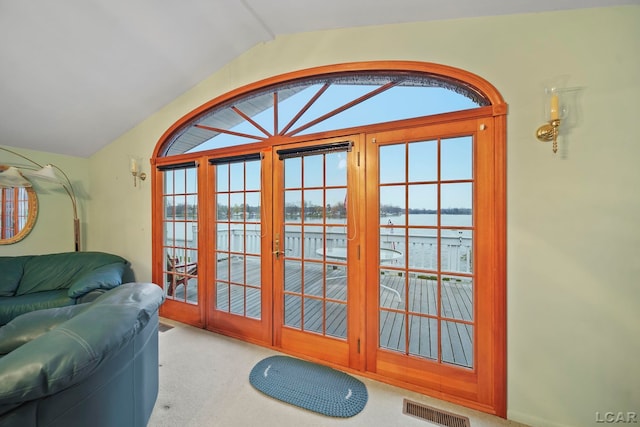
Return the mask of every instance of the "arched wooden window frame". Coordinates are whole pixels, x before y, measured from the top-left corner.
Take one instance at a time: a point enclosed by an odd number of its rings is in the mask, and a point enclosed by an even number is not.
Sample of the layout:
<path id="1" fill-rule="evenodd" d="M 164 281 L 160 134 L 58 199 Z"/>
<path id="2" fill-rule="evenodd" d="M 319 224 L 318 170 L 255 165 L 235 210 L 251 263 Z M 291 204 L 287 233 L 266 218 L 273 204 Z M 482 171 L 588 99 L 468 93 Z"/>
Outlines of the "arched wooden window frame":
<path id="1" fill-rule="evenodd" d="M 161 137 L 156 145 L 151 162 L 155 166 L 177 164 L 190 161 L 198 161 L 207 155 L 207 151 L 170 155 L 166 154 L 173 135 L 203 114 L 222 104 L 228 104 L 233 100 L 281 83 L 318 76 L 327 76 L 340 73 L 377 71 L 421 73 L 465 87 L 482 95 L 489 105 L 474 110 L 476 116 L 493 117 L 494 158 L 490 170 L 493 176 L 495 200 L 492 213 L 495 219 L 496 229 L 489 231 L 493 235 L 492 246 L 493 258 L 495 262 L 494 304 L 492 308 L 493 315 L 491 355 L 481 355 L 492 359 L 493 382 L 492 387 L 492 407 L 478 407 L 476 408 L 506 418 L 506 145 L 506 116 L 508 107 L 498 90 L 486 80 L 465 70 L 435 63 L 412 61 L 371 61 L 338 64 L 311 68 L 278 75 L 243 86 L 219 96 L 189 112 L 174 123 Z M 162 231 L 159 213 L 153 212 L 153 280 L 157 283 L 162 283 L 163 255 L 161 248 Z M 264 141 L 247 144 L 246 149 L 253 148 L 257 150 L 274 145 L 308 139 L 309 135 L 285 139 L 280 136 L 274 136 Z M 157 206 L 157 199 L 161 198 L 162 190 L 157 172 L 153 174 L 153 206 Z M 226 151 L 233 152 L 233 147 L 211 150 L 223 156 Z M 402 120 L 399 126 L 411 126 L 412 119 Z M 468 113 L 459 111 L 460 119 L 468 117 Z M 201 319 L 199 326 L 204 326 L 204 313 Z M 323 132 L 312 135 L 321 139 Z M 366 127 L 375 130 L 376 125 L 370 125 Z M 345 132 L 354 132 L 352 128 Z M 426 118 L 421 118 L 423 124 Z"/>

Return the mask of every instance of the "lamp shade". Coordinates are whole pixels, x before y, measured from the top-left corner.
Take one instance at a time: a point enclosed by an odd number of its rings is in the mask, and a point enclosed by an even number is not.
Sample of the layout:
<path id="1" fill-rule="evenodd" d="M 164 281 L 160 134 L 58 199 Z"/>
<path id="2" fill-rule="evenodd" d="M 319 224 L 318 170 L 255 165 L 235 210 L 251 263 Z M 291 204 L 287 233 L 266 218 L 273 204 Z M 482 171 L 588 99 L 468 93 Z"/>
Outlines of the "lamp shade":
<path id="1" fill-rule="evenodd" d="M 0 187 L 31 187 L 32 185 L 30 181 L 25 178 L 17 168 L 11 166 L 0 172 Z"/>
<path id="2" fill-rule="evenodd" d="M 50 164 L 49 164 L 36 171 L 25 171 L 25 175 L 36 179 L 55 183 L 59 184 L 63 184 L 62 180 L 58 176 L 55 172 L 54 167 Z"/>

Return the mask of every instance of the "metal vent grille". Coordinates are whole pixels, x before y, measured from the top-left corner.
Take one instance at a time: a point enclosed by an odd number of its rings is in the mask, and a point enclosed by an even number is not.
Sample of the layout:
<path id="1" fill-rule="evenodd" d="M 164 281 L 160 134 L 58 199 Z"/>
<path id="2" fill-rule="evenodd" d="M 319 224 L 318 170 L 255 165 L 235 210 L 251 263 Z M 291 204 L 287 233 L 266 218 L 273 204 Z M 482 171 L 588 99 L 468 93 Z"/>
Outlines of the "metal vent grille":
<path id="1" fill-rule="evenodd" d="M 404 399 L 403 404 L 403 414 L 410 415 L 419 418 L 447 427 L 470 427 L 469 419 L 468 418 L 425 405 L 410 401 L 411 400 Z"/>
<path id="2" fill-rule="evenodd" d="M 169 330 L 173 328 L 173 326 L 160 322 L 158 328 L 159 328 L 159 332 L 164 332 Z"/>

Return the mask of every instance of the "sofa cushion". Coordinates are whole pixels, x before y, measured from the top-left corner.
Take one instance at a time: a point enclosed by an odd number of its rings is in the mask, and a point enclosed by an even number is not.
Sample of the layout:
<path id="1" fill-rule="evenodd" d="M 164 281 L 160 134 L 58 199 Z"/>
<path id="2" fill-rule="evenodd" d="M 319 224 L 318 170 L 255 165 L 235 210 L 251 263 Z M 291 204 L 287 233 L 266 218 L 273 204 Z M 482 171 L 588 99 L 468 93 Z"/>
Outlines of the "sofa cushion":
<path id="1" fill-rule="evenodd" d="M 18 286 L 23 275 L 24 265 L 31 256 L 18 256 L 14 257 L 0 257 L 0 296 L 13 296 Z"/>
<path id="2" fill-rule="evenodd" d="M 77 278 L 100 267 L 117 262 L 126 263 L 125 259 L 116 255 L 99 252 L 70 252 L 66 253 L 50 254 L 34 256 L 25 263 L 23 276 L 15 295 L 22 295 L 30 293 L 60 289 L 68 289 Z"/>
<path id="3" fill-rule="evenodd" d="M 68 292 L 68 296 L 74 298 L 78 298 L 95 289 L 111 289 L 122 284 L 122 279 L 126 265 L 123 263 L 119 262 L 106 265 L 86 273 L 70 285 Z"/>
<path id="4" fill-rule="evenodd" d="M 39 310 L 23 314 L 15 318 L 5 325 L 0 328 L 0 355 L 5 355 L 24 344 L 36 338 L 88 308 L 88 304 L 80 304 L 78 305 Z"/>
<path id="5" fill-rule="evenodd" d="M 9 297 L 0 297 L 0 325 L 4 325 L 16 317 L 22 314 L 37 310 L 74 305 L 76 300 L 69 297 L 66 289 L 58 290 L 42 292 L 38 292 L 31 294 Z"/>

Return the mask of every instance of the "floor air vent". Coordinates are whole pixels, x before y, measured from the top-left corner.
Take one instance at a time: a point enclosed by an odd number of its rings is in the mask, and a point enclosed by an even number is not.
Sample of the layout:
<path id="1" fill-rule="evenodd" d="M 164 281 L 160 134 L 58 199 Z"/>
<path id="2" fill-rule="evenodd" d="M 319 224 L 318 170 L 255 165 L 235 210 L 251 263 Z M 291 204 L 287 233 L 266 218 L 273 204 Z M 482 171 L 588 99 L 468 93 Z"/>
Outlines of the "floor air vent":
<path id="1" fill-rule="evenodd" d="M 159 332 L 164 332 L 169 330 L 173 328 L 173 326 L 160 322 L 159 325 Z"/>
<path id="2" fill-rule="evenodd" d="M 403 404 L 403 413 L 409 415 L 434 423 L 447 427 L 470 427 L 469 419 L 468 418 L 425 405 L 414 402 L 404 399 Z"/>

